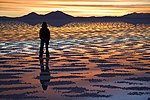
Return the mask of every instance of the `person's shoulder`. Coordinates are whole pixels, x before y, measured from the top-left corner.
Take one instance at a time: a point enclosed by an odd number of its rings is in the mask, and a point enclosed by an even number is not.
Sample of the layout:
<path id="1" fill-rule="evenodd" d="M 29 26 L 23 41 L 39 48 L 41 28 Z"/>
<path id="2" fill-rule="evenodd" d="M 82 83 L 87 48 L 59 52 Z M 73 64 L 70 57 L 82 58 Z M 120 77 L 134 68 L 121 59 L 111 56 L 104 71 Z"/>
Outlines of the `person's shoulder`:
<path id="1" fill-rule="evenodd" d="M 51 31 L 48 29 L 47 27 L 47 31 Z"/>

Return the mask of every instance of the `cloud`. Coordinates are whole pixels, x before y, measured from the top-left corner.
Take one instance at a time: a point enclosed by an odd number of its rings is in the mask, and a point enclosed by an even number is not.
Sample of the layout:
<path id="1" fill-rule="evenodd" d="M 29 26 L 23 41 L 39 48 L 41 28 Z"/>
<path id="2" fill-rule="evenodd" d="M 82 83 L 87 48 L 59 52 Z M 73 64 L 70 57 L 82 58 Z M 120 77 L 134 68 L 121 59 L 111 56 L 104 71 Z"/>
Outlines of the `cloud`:
<path id="1" fill-rule="evenodd" d="M 60 10 L 72 15 L 79 16 L 97 16 L 110 15 L 114 16 L 117 15 L 121 15 L 132 12 L 149 12 L 150 2 L 149 0 L 81 0 L 63 0 L 59 1 L 51 0 L 27 0 L 6 0 L 0 0 L 0 15 L 13 16 L 19 16 L 20 13 L 18 13 L 19 11 L 23 13 L 35 12 L 44 14 L 55 10 Z M 12 15 L 12 12 L 17 13 Z"/>

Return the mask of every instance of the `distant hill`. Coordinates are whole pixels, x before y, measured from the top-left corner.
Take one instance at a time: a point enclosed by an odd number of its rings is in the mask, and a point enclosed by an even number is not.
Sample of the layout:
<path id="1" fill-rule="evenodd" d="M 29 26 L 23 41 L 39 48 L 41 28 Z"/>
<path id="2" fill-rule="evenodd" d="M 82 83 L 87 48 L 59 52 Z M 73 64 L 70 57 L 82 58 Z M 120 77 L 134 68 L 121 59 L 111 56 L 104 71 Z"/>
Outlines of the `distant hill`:
<path id="1" fill-rule="evenodd" d="M 36 19 L 41 20 L 46 20 L 44 19 L 52 20 L 56 20 L 54 19 L 58 20 L 59 18 L 59 20 L 68 19 L 72 19 L 73 17 L 73 16 L 66 14 L 60 11 L 55 11 L 57 12 L 51 12 L 47 14 L 43 15 L 40 15 L 34 12 L 32 12 L 26 15 L 19 17 L 18 17 L 14 19 L 24 20 L 28 20 L 32 19 L 33 21 L 33 19 L 38 20 Z"/>
<path id="2" fill-rule="evenodd" d="M 49 19 L 63 19 L 61 20 L 66 19 L 73 19 L 74 17 L 68 14 L 64 14 L 66 13 L 59 11 L 55 11 L 57 12 L 51 12 L 45 15 L 43 15 L 44 18 Z"/>
<path id="3" fill-rule="evenodd" d="M 36 19 L 40 19 L 41 15 L 36 14 L 38 13 L 32 12 L 28 14 L 20 17 L 15 18 L 15 19 L 22 20 L 28 20 L 33 19 L 31 20 Z"/>
<path id="4" fill-rule="evenodd" d="M 137 18 L 135 19 L 141 18 L 145 18 L 143 19 L 147 18 L 146 19 L 150 18 L 150 13 L 137 13 L 136 12 L 122 16 L 124 18 Z"/>
<path id="5" fill-rule="evenodd" d="M 19 17 L 11 18 L 13 17 L 0 16 L 0 21 L 22 21 L 27 23 L 33 25 L 40 23 L 43 23 L 41 22 L 45 21 L 49 24 L 53 26 L 61 26 L 68 23 L 76 21 L 77 22 L 88 22 L 86 21 L 91 22 L 126 22 L 134 24 L 150 24 L 150 13 L 133 13 L 118 17 L 109 16 L 99 17 L 93 17 L 95 16 L 89 17 L 75 17 L 65 13 L 61 11 L 54 11 L 56 12 L 51 12 L 47 14 L 43 15 L 38 14 L 34 12 L 32 12 L 26 15 Z"/>

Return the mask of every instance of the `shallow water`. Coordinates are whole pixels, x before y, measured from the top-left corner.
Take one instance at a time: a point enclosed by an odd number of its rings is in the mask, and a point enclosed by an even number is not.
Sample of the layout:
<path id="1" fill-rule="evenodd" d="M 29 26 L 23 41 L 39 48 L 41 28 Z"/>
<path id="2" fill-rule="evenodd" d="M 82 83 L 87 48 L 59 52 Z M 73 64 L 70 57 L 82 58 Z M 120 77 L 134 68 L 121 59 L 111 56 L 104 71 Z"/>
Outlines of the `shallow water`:
<path id="1" fill-rule="evenodd" d="M 112 23 L 71 23 L 67 25 L 60 27 L 56 27 L 48 26 L 51 31 L 51 39 L 49 48 L 50 54 L 50 59 L 48 60 L 44 59 L 43 63 L 38 59 L 39 45 L 38 32 L 40 28 L 40 25 L 32 26 L 22 22 L 0 22 L 0 70 L 0 98 L 5 100 L 6 99 L 32 99 L 47 100 L 51 99 L 56 100 L 120 100 L 147 100 L 150 96 L 150 54 L 150 25 L 134 25 L 122 22 Z M 41 72 L 41 66 L 45 65 L 44 66 L 48 65 L 49 69 Z"/>

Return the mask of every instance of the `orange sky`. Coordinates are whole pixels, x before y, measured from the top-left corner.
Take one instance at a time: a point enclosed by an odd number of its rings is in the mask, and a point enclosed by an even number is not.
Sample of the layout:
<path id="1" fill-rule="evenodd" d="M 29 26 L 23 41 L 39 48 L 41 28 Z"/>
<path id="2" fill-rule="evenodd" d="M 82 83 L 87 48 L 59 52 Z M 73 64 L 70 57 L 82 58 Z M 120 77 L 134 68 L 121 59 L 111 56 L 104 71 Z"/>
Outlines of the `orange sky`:
<path id="1" fill-rule="evenodd" d="M 120 16 L 128 13 L 135 12 L 150 12 L 150 0 L 81 0 L 58 0 L 60 1 L 52 0 L 6 0 L 0 0 L 0 16 L 9 16 L 13 17 L 20 16 L 27 14 L 31 12 L 36 12 L 39 14 L 45 14 L 49 12 L 59 10 L 74 16 Z"/>

